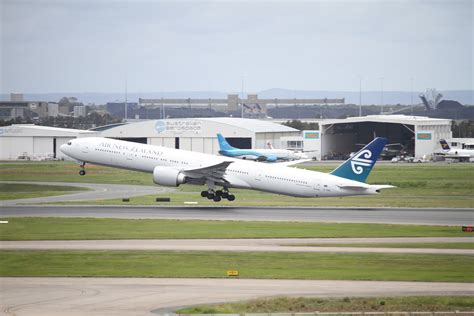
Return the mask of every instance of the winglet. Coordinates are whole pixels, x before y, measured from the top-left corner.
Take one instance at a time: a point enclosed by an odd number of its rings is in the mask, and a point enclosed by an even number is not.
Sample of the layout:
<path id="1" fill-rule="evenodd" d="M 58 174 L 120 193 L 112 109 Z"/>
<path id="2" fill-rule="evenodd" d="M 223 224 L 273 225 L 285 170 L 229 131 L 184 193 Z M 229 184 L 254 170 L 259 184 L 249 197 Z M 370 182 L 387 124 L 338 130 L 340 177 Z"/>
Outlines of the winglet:
<path id="1" fill-rule="evenodd" d="M 336 176 L 360 182 L 365 182 L 370 172 L 375 164 L 388 140 L 386 138 L 378 137 L 371 142 L 350 158 L 330 173 Z"/>
<path id="2" fill-rule="evenodd" d="M 225 151 L 235 149 L 235 148 L 231 146 L 223 136 L 219 133 L 218 132 L 217 136 L 219 144 L 220 150 L 221 151 Z"/>

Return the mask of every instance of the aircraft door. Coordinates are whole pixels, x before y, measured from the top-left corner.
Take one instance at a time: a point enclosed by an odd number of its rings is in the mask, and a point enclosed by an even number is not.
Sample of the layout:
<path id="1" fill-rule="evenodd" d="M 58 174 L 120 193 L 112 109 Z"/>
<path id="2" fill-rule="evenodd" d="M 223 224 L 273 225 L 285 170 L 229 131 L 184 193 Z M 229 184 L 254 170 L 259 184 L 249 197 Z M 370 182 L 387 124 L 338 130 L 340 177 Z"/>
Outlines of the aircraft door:
<path id="1" fill-rule="evenodd" d="M 312 185 L 315 196 L 315 197 L 319 197 L 321 194 L 321 189 L 322 191 L 321 184 L 317 183 L 313 183 L 313 185 Z"/>
<path id="2" fill-rule="evenodd" d="M 82 144 L 82 153 L 88 153 L 89 151 L 89 145 L 87 144 Z"/>
<path id="3" fill-rule="evenodd" d="M 125 162 L 126 166 L 131 166 L 133 162 L 134 154 L 134 152 L 130 150 L 126 150 L 126 157 Z"/>

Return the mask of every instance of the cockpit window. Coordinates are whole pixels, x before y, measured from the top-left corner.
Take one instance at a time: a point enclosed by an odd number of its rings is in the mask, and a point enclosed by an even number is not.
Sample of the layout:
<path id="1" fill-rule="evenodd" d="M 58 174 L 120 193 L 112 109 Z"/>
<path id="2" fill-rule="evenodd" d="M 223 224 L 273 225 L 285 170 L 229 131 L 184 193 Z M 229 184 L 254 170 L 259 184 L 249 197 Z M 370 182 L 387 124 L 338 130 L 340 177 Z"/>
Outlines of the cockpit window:
<path id="1" fill-rule="evenodd" d="M 69 141 L 68 140 L 67 145 L 72 145 L 72 143 L 73 142 Z"/>

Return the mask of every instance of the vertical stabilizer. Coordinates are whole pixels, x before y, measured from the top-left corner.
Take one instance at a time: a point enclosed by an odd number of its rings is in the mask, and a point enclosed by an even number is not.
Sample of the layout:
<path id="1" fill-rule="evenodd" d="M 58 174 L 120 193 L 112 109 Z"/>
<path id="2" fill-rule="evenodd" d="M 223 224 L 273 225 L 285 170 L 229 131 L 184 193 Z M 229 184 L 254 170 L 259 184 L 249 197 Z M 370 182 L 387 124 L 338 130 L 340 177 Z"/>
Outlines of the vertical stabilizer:
<path id="1" fill-rule="evenodd" d="M 375 164 L 388 140 L 385 138 L 377 137 L 358 152 L 351 157 L 333 171 L 330 173 L 333 175 L 344 178 L 352 180 L 361 182 L 365 182 L 372 169 Z"/>
<path id="2" fill-rule="evenodd" d="M 447 142 L 445 141 L 447 140 L 441 139 L 439 141 L 441 145 L 443 151 L 449 151 L 451 149 Z"/>
<path id="3" fill-rule="evenodd" d="M 235 148 L 231 146 L 223 136 L 219 133 L 218 132 L 217 136 L 219 144 L 220 150 L 220 151 L 224 151 L 231 150 L 235 149 Z"/>

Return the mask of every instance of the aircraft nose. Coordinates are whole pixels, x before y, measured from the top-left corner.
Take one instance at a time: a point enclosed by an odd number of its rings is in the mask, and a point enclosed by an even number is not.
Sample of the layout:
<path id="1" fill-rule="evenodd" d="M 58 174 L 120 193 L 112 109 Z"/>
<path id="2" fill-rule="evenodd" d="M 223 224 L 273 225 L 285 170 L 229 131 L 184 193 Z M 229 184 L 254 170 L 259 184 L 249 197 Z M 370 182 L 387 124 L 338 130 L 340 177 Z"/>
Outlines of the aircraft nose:
<path id="1" fill-rule="evenodd" d="M 69 154 L 67 153 L 70 152 L 70 148 L 72 144 L 71 140 L 66 143 L 61 145 L 59 148 L 60 151 L 65 154 Z"/>
<path id="2" fill-rule="evenodd" d="M 67 153 L 65 152 L 66 146 L 66 144 L 64 144 L 60 146 L 59 149 L 62 153 Z"/>

